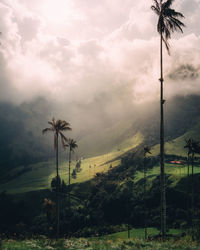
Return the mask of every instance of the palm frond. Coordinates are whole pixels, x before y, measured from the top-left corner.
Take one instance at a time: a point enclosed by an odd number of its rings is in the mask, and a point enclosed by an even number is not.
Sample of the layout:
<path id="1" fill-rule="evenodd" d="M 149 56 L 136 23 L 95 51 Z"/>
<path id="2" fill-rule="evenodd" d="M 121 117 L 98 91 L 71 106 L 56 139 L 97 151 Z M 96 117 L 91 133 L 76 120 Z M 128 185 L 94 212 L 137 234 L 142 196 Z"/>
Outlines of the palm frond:
<path id="1" fill-rule="evenodd" d="M 161 8 L 159 2 L 157 0 L 153 0 L 153 1 L 155 5 L 152 5 L 151 8 L 153 7 L 159 11 L 160 13 Z"/>
<path id="2" fill-rule="evenodd" d="M 173 18 L 171 19 L 174 27 L 174 30 L 181 31 L 183 34 L 183 30 L 181 26 L 185 27 L 184 23 L 183 23 L 179 20 L 175 18 Z"/>
<path id="3" fill-rule="evenodd" d="M 148 146 L 145 146 L 144 149 L 144 155 L 145 157 L 147 153 L 152 154 L 150 150 L 152 149 Z"/>
<path id="4" fill-rule="evenodd" d="M 69 123 L 63 120 L 57 120 L 55 125 L 57 130 L 57 131 L 61 131 L 72 130 Z"/>
<path id="5" fill-rule="evenodd" d="M 188 149 L 188 154 L 190 154 L 195 153 L 200 154 L 200 143 L 197 141 L 191 138 L 190 137 L 187 141 L 186 139 L 186 145 L 183 147 L 186 148 Z"/>
<path id="6" fill-rule="evenodd" d="M 170 8 L 170 7 L 174 1 L 175 0 L 168 0 L 162 4 L 162 8 L 165 9 L 166 7 L 166 9 Z"/>
<path id="7" fill-rule="evenodd" d="M 67 140 L 67 139 L 64 134 L 60 131 L 59 133 L 61 137 L 62 147 L 63 145 L 64 151 L 65 149 L 65 143 Z"/>
<path id="8" fill-rule="evenodd" d="M 53 131 L 53 128 L 46 128 L 42 130 L 42 133 L 45 134 L 47 132 Z"/>
<path id="9" fill-rule="evenodd" d="M 71 132 L 72 128 L 67 125 L 62 125 L 61 130 L 64 131 L 70 130 Z"/>
<path id="10" fill-rule="evenodd" d="M 68 141 L 68 144 L 67 144 L 71 151 L 74 152 L 74 149 L 78 147 L 77 142 L 74 140 L 70 138 L 66 141 Z"/>
<path id="11" fill-rule="evenodd" d="M 50 128 L 46 128 L 41 132 L 45 133 L 49 131 L 54 132 L 54 148 L 56 149 L 58 146 L 58 137 L 59 135 L 61 136 L 61 140 L 64 150 L 65 148 L 65 143 L 67 140 L 67 139 L 63 133 L 62 132 L 62 131 L 71 130 L 70 124 L 64 120 L 59 119 L 57 120 L 56 121 L 54 117 L 53 116 L 52 121 L 48 121 L 48 125 L 49 123 L 51 126 Z"/>
<path id="12" fill-rule="evenodd" d="M 54 124 L 54 127 L 56 122 L 54 116 L 52 119 L 53 126 Z"/>
<path id="13" fill-rule="evenodd" d="M 160 11 L 157 7 L 153 6 L 151 6 L 151 9 L 159 16 L 160 15 Z"/>
<path id="14" fill-rule="evenodd" d="M 48 120 L 48 124 L 49 124 L 53 127 L 54 126 L 53 122 L 49 121 Z"/>
<path id="15" fill-rule="evenodd" d="M 170 8 L 166 9 L 163 9 L 163 15 L 167 17 L 181 18 L 185 18 L 183 14 L 179 12 L 177 12 L 173 9 L 168 9 Z"/>
<path id="16" fill-rule="evenodd" d="M 163 36 L 162 39 L 164 43 L 168 53 L 170 56 L 170 44 L 168 43 L 167 38 L 166 40 Z"/>
<path id="17" fill-rule="evenodd" d="M 169 55 L 170 53 L 170 47 L 168 41 L 171 37 L 171 32 L 179 31 L 183 32 L 182 26 L 183 27 L 185 26 L 184 23 L 179 20 L 179 18 L 184 18 L 184 16 L 182 13 L 178 12 L 177 12 L 173 9 L 170 8 L 174 0 L 167 0 L 163 3 L 164 2 L 159 3 L 157 0 L 153 0 L 153 3 L 154 1 L 155 5 L 151 6 L 151 9 L 159 16 L 158 20 L 157 29 L 158 33 L 162 35 L 162 39 L 165 45 Z"/>
<path id="18" fill-rule="evenodd" d="M 66 144 L 63 146 L 68 147 L 69 147 L 69 144 Z"/>

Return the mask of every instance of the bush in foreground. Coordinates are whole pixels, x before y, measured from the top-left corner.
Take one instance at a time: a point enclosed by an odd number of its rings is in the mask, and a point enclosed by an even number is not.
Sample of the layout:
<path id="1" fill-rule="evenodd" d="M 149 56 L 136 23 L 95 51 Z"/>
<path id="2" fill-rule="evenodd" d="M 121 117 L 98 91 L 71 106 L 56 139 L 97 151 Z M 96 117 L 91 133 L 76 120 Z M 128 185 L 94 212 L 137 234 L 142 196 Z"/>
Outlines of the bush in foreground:
<path id="1" fill-rule="evenodd" d="M 59 241 L 51 240 L 47 238 L 43 237 L 37 239 L 29 240 L 18 241 L 9 239 L 10 240 L 3 240 L 1 243 L 1 249 L 12 250 L 35 250 L 39 249 L 44 250 L 51 249 L 62 250 L 66 249 L 71 250 L 81 250 L 85 249 L 96 250 L 108 250 L 113 249 L 111 250 L 132 249 L 173 249 L 180 249 L 182 250 L 187 249 L 187 250 L 191 249 L 195 250 L 196 249 L 200 249 L 200 245 L 196 242 L 192 241 L 191 237 L 187 236 L 177 240 L 169 240 L 165 242 L 159 241 L 160 240 L 154 241 L 146 241 L 142 239 L 133 239 L 125 240 L 119 239 L 114 241 L 112 240 L 104 239 L 104 240 L 96 238 L 87 239 L 83 238 L 61 239 Z"/>

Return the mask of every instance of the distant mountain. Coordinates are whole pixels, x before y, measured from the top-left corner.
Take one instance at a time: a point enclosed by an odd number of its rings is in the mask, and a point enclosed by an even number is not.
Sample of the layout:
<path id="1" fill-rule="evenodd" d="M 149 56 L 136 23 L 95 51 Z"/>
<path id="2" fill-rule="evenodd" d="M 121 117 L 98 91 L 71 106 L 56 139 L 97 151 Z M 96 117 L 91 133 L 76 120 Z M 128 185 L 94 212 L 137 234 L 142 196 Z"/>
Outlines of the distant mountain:
<path id="1" fill-rule="evenodd" d="M 12 168 L 22 165 L 26 166 L 28 164 L 40 161 L 46 159 L 50 151 L 50 146 L 47 139 L 42 136 L 42 130 L 46 125 L 47 115 L 49 107 L 43 99 L 39 99 L 35 102 L 29 103 L 30 104 L 25 103 L 19 106 L 15 106 L 11 104 L 7 103 L 0 103 L 0 145 L 0 171 L 5 172 Z"/>
<path id="2" fill-rule="evenodd" d="M 53 136 L 43 136 L 41 132 L 43 128 L 48 126 L 47 121 L 52 118 L 52 114 L 56 114 L 58 109 L 52 103 L 40 98 L 29 103 L 24 103 L 18 106 L 7 103 L 0 103 L 0 171 L 5 172 L 12 168 L 19 166 L 23 166 L 47 160 L 54 157 L 53 144 Z M 134 109 L 127 114 L 122 120 L 104 121 L 97 127 L 87 125 L 87 129 L 84 128 L 85 121 L 79 125 L 74 122 L 72 127 L 76 128 L 67 136 L 74 137 L 78 142 L 79 147 L 77 152 L 79 156 L 89 157 L 108 153 L 114 150 L 120 150 L 121 148 L 131 146 L 132 140 L 136 134 L 141 133 L 143 143 L 151 145 L 156 145 L 159 141 L 159 103 L 151 103 L 137 108 L 137 113 Z M 184 134 L 196 125 L 200 119 L 200 96 L 178 96 L 166 102 L 165 107 L 165 135 L 166 141 L 170 141 Z M 60 112 L 56 118 L 65 119 Z M 73 116 L 68 118 L 73 120 Z M 77 128 L 81 125 L 81 129 Z M 78 114 L 73 115 L 78 117 Z M 86 124 L 89 124 L 88 119 Z M 66 159 L 65 153 L 63 156 Z"/>

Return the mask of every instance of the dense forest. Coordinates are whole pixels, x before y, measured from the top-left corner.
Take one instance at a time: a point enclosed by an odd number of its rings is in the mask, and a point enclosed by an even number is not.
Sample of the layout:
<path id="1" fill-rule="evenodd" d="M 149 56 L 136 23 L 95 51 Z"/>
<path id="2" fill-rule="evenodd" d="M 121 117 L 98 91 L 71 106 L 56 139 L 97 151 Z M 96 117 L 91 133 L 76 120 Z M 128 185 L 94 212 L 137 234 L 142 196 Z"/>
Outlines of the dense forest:
<path id="1" fill-rule="evenodd" d="M 144 194 L 144 178 L 139 182 L 135 183 L 134 177 L 137 170 L 143 171 L 144 164 L 144 160 L 142 156 L 142 149 L 140 148 L 121 159 L 121 164 L 105 173 L 96 174 L 95 178 L 85 183 L 76 184 L 72 184 L 71 189 L 71 196 L 70 207 L 68 197 L 68 188 L 64 181 L 60 183 L 61 212 L 60 217 L 60 224 L 61 236 L 68 236 L 85 237 L 98 235 L 102 235 L 128 229 L 128 225 L 131 227 L 145 227 L 145 222 L 144 211 L 146 211 L 146 226 L 160 228 L 160 218 L 159 213 L 160 205 L 160 195 L 159 176 L 152 181 L 150 177 L 147 178 L 147 190 Z M 1 233 L 5 233 L 8 236 L 25 237 L 29 237 L 35 234 L 39 235 L 44 234 L 53 238 L 55 223 L 55 185 L 52 184 L 51 190 L 44 190 L 32 192 L 24 194 L 13 195 L 2 192 L 0 196 L 1 204 Z M 199 175 L 195 175 L 194 180 L 191 176 L 182 178 L 174 185 L 171 181 L 170 176 L 166 176 L 167 180 L 166 197 L 167 195 L 167 222 L 168 228 L 179 228 L 186 229 L 191 227 L 191 200 L 192 180 L 194 184 L 195 218 L 195 227 L 196 237 L 198 238 L 200 214 L 199 213 L 200 205 L 199 200 Z M 157 157 L 146 157 L 145 164 L 148 170 L 160 161 Z M 169 156 L 169 160 L 174 158 Z"/>

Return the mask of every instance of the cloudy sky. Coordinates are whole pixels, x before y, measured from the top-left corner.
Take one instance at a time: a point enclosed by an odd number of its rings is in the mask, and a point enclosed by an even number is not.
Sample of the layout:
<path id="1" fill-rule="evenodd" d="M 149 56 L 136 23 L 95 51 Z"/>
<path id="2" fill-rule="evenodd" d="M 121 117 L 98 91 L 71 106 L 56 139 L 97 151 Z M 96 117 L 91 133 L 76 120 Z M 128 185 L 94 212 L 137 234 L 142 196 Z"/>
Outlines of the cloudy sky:
<path id="1" fill-rule="evenodd" d="M 159 92 L 159 39 L 156 29 L 157 18 L 150 8 L 152 4 L 152 0 L 101 0 L 0 0 L 0 39 L 1 43 L 0 50 L 0 100 L 18 103 L 32 99 L 38 96 L 43 96 L 63 102 L 75 102 L 88 104 L 93 103 L 96 99 L 105 97 L 107 92 L 107 99 L 119 99 L 123 103 L 129 100 L 138 103 L 158 98 Z M 175 0 L 173 7 L 184 14 L 186 27 L 183 34 L 175 34 L 170 42 L 171 48 L 171 54 L 170 58 L 165 52 L 165 61 L 166 97 L 179 93 L 184 94 L 200 92 L 200 80 L 199 76 L 200 68 L 200 31 L 199 24 L 200 0 Z"/>

